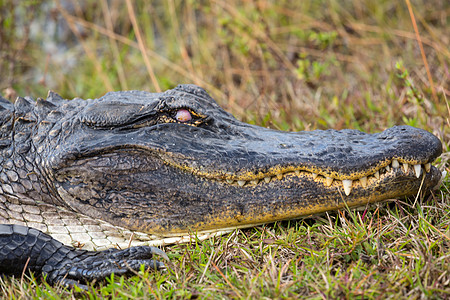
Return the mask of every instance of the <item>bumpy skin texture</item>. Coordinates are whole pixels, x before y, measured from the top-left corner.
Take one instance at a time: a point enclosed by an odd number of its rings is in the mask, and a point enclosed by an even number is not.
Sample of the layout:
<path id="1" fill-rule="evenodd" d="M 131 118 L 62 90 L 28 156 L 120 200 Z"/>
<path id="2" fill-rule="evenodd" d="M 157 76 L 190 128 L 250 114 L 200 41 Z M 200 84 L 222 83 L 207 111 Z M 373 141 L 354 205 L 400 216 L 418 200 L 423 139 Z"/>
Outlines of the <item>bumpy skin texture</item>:
<path id="1" fill-rule="evenodd" d="M 118 275 L 129 275 L 140 270 L 142 265 L 147 269 L 161 270 L 165 268 L 164 264 L 152 259 L 155 253 L 166 257 L 163 251 L 156 248 L 147 246 L 133 247 L 122 250 L 112 248 L 104 251 L 89 251 L 77 249 L 65 245 L 38 230 L 20 225 L 12 225 L 0 224 L 0 274 L 20 275 L 27 270 L 40 274 L 46 275 L 47 281 L 51 284 L 59 283 L 70 287 L 75 285 L 87 290 L 86 281 L 102 280 L 114 273 Z"/>
<path id="2" fill-rule="evenodd" d="M 163 93 L 135 91 L 109 93 L 98 99 L 75 99 L 67 101 L 51 91 L 46 99 L 18 98 L 14 104 L 0 98 L 0 223 L 27 225 L 61 238 L 70 236 L 69 244 L 92 239 L 93 249 L 105 244 L 116 226 L 163 237 L 240 227 L 294 218 L 346 207 L 361 206 L 386 199 L 426 192 L 439 182 L 442 173 L 429 164 L 441 154 L 442 146 L 438 138 L 423 130 L 407 126 L 397 126 L 375 134 L 362 133 L 356 130 L 319 130 L 308 132 L 282 132 L 242 123 L 226 112 L 202 89 L 193 85 L 183 85 Z M 14 240 L 32 236 L 47 237 L 35 231 L 21 234 L 23 229 L 7 229 L 3 227 L 4 237 L 0 242 L 5 265 L 22 266 L 27 255 L 33 258 L 27 266 L 32 270 L 47 272 L 54 283 L 72 272 L 68 268 L 78 250 L 69 251 L 62 259 L 60 252 L 45 251 L 49 271 L 37 262 L 40 254 L 35 250 L 25 250 L 26 244 L 7 246 Z M 101 274 L 96 264 L 86 264 L 74 270 L 88 269 L 74 280 L 91 280 L 90 274 Z M 128 253 L 111 251 L 102 254 L 121 263 Z M 101 238 L 94 239 L 93 229 L 106 224 L 110 226 Z M 7 273 L 18 273 L 19 267 L 3 269 Z M 19 256 L 14 255 L 17 248 L 25 252 Z M 47 244 L 53 249 L 56 241 Z M 95 254 L 84 254 L 86 259 Z"/>

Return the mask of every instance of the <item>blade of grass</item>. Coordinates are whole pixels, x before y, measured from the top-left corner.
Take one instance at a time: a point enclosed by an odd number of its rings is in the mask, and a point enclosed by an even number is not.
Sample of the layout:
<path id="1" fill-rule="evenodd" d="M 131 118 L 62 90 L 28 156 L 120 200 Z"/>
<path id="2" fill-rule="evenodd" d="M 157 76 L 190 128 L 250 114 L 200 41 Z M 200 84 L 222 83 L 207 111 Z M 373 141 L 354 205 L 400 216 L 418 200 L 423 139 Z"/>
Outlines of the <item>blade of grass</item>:
<path id="1" fill-rule="evenodd" d="M 448 113 L 448 117 L 446 119 L 447 124 L 450 128 L 450 108 L 448 100 L 446 96 L 446 94 L 444 90 L 442 90 L 442 94 L 443 93 L 446 104 L 447 109 Z"/>
<path id="2" fill-rule="evenodd" d="M 116 40 L 109 36 L 109 40 L 111 48 L 113 54 L 119 80 L 122 90 L 128 90 L 128 86 L 121 59 L 118 48 Z M 113 23 L 112 21 L 111 12 L 108 5 L 107 0 L 103 0 L 99 2 L 101 2 L 102 10 L 106 26 L 110 31 L 114 31 Z"/>
<path id="3" fill-rule="evenodd" d="M 74 34 L 78 39 L 84 51 L 94 66 L 97 72 L 101 78 L 104 84 L 108 90 L 113 90 L 113 87 L 107 75 L 104 71 L 101 65 L 100 60 L 96 57 L 95 52 L 88 45 L 87 46 L 78 29 L 75 25 L 71 18 L 69 18 L 69 13 L 64 9 L 59 0 L 56 0 L 56 4 L 57 8 L 61 13 L 66 21 L 69 27 Z"/>
<path id="4" fill-rule="evenodd" d="M 169 9 L 169 11 L 174 23 L 172 28 L 173 28 L 176 39 L 179 46 L 178 49 L 179 47 L 180 54 L 184 62 L 184 66 L 188 69 L 190 73 L 195 73 L 195 69 L 194 69 L 192 61 L 189 56 L 186 47 L 185 43 L 182 37 L 181 36 L 180 31 L 182 27 L 178 24 L 178 20 L 175 9 L 175 4 L 173 0 L 167 1 L 167 2 Z M 198 84 L 197 82 L 194 83 Z"/>
<path id="5" fill-rule="evenodd" d="M 416 36 L 417 41 L 419 45 L 422 58 L 427 74 L 431 90 L 435 104 L 438 104 L 438 98 L 435 89 L 433 80 L 429 68 L 427 59 L 424 50 L 420 35 L 418 29 L 413 10 L 411 5 L 410 0 L 405 0 L 408 7 L 409 12 L 414 29 Z"/>
<path id="6" fill-rule="evenodd" d="M 255 35 L 250 38 L 256 39 L 260 38 L 272 49 L 274 53 L 276 53 L 285 66 L 285 67 L 295 73 L 296 68 L 274 41 L 265 33 L 256 26 L 248 19 L 240 13 L 236 7 L 232 5 L 225 1 L 213 0 L 217 5 L 221 7 L 225 10 L 229 12 L 233 17 L 238 19 L 250 28 L 254 29 L 252 33 Z"/>
<path id="7" fill-rule="evenodd" d="M 152 66 L 148 57 L 146 49 L 143 38 L 142 39 L 141 33 L 136 17 L 134 10 L 133 5 L 130 0 L 126 0 L 127 7 L 128 11 L 128 14 L 132 23 L 133 29 L 135 33 L 141 53 L 149 75 L 156 92 L 160 93 L 162 91 L 157 80 L 153 70 Z"/>
<path id="8" fill-rule="evenodd" d="M 228 279 L 218 267 L 212 260 L 211 263 L 213 267 L 214 267 L 226 282 L 238 296 L 237 298 L 242 298 L 242 296 L 239 292 L 231 283 Z"/>

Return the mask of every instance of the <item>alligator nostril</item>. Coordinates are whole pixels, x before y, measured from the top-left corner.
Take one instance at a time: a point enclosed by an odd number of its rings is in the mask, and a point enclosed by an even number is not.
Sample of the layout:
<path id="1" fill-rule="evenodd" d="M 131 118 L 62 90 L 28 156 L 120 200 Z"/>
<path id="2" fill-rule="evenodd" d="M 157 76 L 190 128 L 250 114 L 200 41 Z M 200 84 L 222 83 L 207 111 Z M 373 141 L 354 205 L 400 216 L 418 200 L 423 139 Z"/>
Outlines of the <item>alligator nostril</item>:
<path id="1" fill-rule="evenodd" d="M 278 145 L 280 146 L 278 147 L 285 149 L 294 147 L 291 145 L 289 145 L 282 143 Z"/>

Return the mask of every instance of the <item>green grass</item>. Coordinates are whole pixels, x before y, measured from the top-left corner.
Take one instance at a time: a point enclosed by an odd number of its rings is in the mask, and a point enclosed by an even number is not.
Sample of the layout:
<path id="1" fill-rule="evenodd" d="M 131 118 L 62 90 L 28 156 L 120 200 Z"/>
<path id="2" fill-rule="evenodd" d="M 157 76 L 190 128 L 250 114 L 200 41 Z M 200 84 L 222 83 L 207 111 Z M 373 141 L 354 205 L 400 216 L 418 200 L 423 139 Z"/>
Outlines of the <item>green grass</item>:
<path id="1" fill-rule="evenodd" d="M 75 1 L 75 10 L 55 9 L 53 14 L 70 25 L 69 32 L 77 31 L 74 38 L 60 41 L 61 52 L 48 54 L 43 47 L 56 37 L 47 30 L 40 30 L 33 36 L 33 22 L 50 18 L 43 11 L 41 1 L 20 1 L 16 4 L 0 0 L 0 92 L 13 101 L 16 95 L 45 96 L 49 88 L 66 97 L 97 98 L 109 90 L 132 89 L 155 91 L 171 88 L 180 83 L 195 83 L 206 88 L 223 107 L 246 122 L 283 130 L 300 130 L 353 128 L 373 132 L 398 124 L 406 124 L 430 130 L 443 141 L 444 153 L 437 162 L 439 169 L 449 171 L 450 111 L 450 42 L 449 38 L 450 6 L 446 1 L 413 1 L 412 8 L 426 59 L 422 56 L 406 1 L 222 1 L 173 1 L 136 1 L 132 13 L 123 1 L 87 1 L 84 6 Z M 4 278 L 0 283 L 1 296 L 8 299 L 85 297 L 90 299 L 115 298 L 231 298 L 387 299 L 450 298 L 450 181 L 447 177 L 441 189 L 427 198 L 393 200 L 362 211 L 341 211 L 298 221 L 282 222 L 234 232 L 225 236 L 196 243 L 164 247 L 172 262 L 167 273 L 141 273 L 131 278 L 118 278 L 95 286 L 86 294 L 46 285 L 42 280 Z M 67 57 L 77 62 L 71 66 L 66 61 Z"/>

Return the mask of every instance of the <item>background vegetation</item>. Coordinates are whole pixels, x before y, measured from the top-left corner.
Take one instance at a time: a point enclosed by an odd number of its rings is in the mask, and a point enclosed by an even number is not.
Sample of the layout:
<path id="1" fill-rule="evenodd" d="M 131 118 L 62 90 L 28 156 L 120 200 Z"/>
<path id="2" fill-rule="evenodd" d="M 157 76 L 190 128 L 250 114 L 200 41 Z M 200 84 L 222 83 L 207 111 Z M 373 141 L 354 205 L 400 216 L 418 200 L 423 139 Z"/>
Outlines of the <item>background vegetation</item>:
<path id="1" fill-rule="evenodd" d="M 243 121 L 284 130 L 300 130 L 353 128 L 373 132 L 398 124 L 408 124 L 431 131 L 443 140 L 444 153 L 436 163 L 441 170 L 448 170 L 450 131 L 450 4 L 447 0 L 410 1 L 260 0 L 148 1 L 92 0 L 24 1 L 0 0 L 0 92 L 13 101 L 17 95 L 45 96 L 49 88 L 68 98 L 96 98 L 111 90 L 139 89 L 157 92 L 171 88 L 180 83 L 194 83 L 203 87 L 226 109 Z M 84 294 L 48 286 L 38 279 L 0 279 L 0 288 L 5 298 L 15 299 L 39 297 L 138 298 L 347 298 L 351 299 L 404 298 L 450 298 L 450 185 L 447 179 L 441 189 L 426 199 L 397 199 L 364 211 L 341 211 L 305 220 L 277 223 L 246 230 L 238 230 L 226 236 L 202 242 L 164 247 L 174 264 L 167 273 L 142 273 L 130 279 L 116 278 L 119 284 L 105 283 Z"/>

